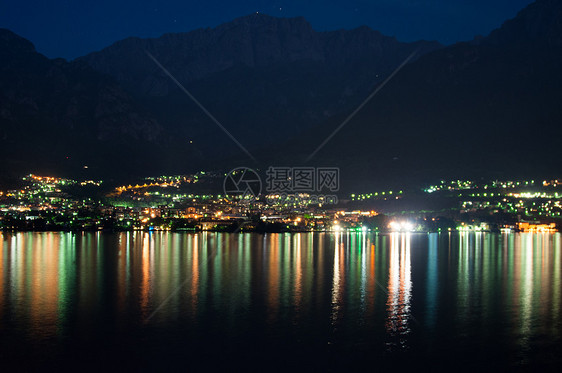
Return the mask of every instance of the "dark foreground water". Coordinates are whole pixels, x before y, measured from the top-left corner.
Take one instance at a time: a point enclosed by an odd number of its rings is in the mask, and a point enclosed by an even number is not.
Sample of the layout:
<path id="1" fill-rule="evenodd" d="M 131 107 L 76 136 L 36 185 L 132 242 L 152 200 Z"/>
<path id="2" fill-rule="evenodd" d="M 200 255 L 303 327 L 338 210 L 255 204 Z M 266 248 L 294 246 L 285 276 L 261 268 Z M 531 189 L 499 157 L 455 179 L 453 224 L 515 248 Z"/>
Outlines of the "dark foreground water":
<path id="1" fill-rule="evenodd" d="M 71 370 L 159 370 L 212 371 L 217 370 L 302 371 L 471 370 L 530 370 L 555 368 L 562 364 L 561 236 L 557 234 L 361 234 L 269 234 L 83 233 L 2 233 L 0 237 L 0 367 Z"/>

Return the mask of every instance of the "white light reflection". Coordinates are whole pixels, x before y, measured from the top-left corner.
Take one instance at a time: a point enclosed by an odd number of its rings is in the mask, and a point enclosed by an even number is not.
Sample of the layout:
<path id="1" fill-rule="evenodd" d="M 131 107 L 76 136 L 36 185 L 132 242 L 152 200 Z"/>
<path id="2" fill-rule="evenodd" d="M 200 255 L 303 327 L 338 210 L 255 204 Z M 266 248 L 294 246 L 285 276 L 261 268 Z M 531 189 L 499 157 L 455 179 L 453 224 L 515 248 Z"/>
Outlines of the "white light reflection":
<path id="1" fill-rule="evenodd" d="M 408 348 L 406 336 L 410 333 L 411 305 L 411 293 L 412 289 L 411 272 L 410 241 L 410 233 L 391 233 L 390 240 L 389 277 L 388 284 L 387 311 L 388 313 L 386 325 L 388 342 L 386 347 L 391 350 Z"/>
<path id="2" fill-rule="evenodd" d="M 340 267 L 343 265 L 343 259 L 340 254 L 340 250 L 343 250 L 343 242 L 341 242 L 339 234 L 336 234 L 335 237 L 334 262 L 333 271 L 333 283 L 332 287 L 331 308 L 331 321 L 332 325 L 335 325 L 337 320 L 340 308 L 342 284 L 342 275 Z"/>

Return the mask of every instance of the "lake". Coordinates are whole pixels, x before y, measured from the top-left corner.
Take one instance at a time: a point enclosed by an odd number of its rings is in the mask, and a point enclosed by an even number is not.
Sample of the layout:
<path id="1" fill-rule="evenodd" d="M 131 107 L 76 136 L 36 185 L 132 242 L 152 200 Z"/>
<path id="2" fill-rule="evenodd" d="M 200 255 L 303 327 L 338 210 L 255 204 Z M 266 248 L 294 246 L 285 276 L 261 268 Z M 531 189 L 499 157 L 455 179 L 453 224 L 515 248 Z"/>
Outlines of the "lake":
<path id="1" fill-rule="evenodd" d="M 213 371 L 217 370 L 308 371 L 420 370 L 530 370 L 555 368 L 562 364 L 561 234 L 502 234 L 474 233 L 408 234 L 340 233 L 256 234 L 141 232 L 115 233 L 5 233 L 0 233 L 0 367 L 41 370 L 48 368 L 82 370 L 112 369 Z"/>

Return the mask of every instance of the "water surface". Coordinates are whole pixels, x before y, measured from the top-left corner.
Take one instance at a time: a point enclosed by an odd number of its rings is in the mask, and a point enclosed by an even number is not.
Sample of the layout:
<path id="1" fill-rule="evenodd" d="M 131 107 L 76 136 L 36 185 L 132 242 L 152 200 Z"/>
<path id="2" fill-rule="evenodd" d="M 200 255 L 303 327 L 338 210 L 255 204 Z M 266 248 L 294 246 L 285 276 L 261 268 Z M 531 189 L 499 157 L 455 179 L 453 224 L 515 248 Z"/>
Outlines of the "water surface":
<path id="1" fill-rule="evenodd" d="M 561 270 L 561 242 L 559 234 L 490 234 L 480 233 L 375 235 L 370 233 L 334 234 L 291 234 L 149 233 L 0 233 L 0 365 L 28 368 L 56 367 L 86 370 L 105 368 L 212 370 L 223 368 L 243 368 L 265 370 L 359 370 L 385 368 L 404 370 L 409 368 L 473 370 L 554 368 L 562 363 Z"/>

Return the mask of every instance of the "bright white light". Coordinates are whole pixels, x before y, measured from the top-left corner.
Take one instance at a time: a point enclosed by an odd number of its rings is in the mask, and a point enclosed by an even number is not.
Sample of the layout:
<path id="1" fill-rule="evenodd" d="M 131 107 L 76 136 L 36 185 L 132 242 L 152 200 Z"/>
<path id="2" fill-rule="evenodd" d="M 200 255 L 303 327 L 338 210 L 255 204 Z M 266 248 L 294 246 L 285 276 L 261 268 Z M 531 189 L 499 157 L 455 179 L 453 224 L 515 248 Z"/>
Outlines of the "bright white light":
<path id="1" fill-rule="evenodd" d="M 398 222 L 394 221 L 389 224 L 389 226 L 393 232 L 411 232 L 415 226 L 411 223 L 406 221 Z"/>
<path id="2" fill-rule="evenodd" d="M 401 227 L 400 223 L 394 221 L 389 224 L 390 228 L 394 231 L 399 231 Z"/>
<path id="3" fill-rule="evenodd" d="M 408 232 L 412 231 L 413 229 L 413 224 L 409 222 L 402 222 L 401 225 L 402 230 Z"/>

